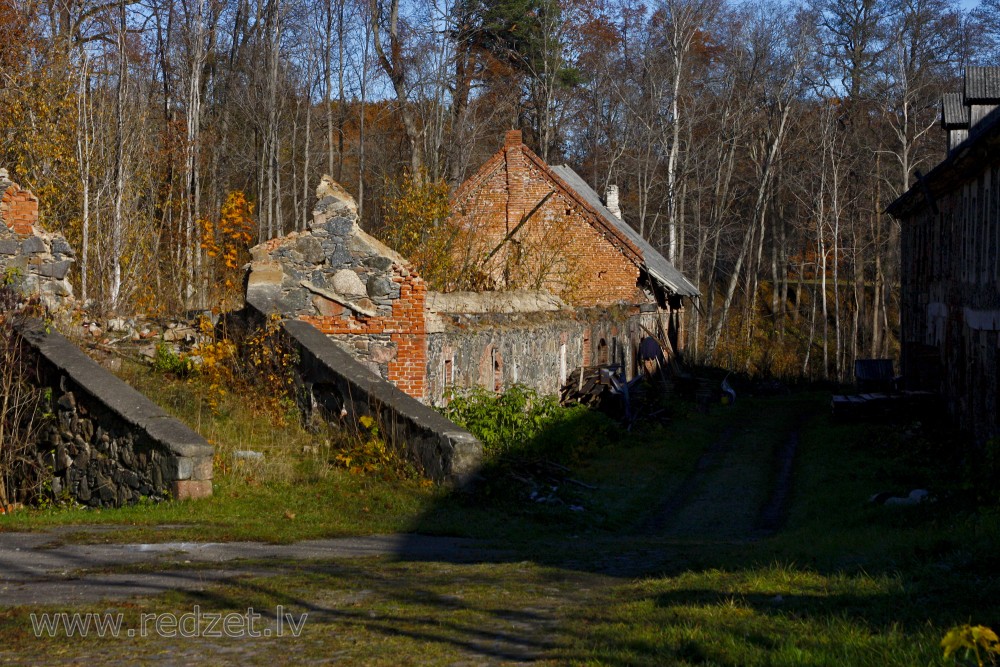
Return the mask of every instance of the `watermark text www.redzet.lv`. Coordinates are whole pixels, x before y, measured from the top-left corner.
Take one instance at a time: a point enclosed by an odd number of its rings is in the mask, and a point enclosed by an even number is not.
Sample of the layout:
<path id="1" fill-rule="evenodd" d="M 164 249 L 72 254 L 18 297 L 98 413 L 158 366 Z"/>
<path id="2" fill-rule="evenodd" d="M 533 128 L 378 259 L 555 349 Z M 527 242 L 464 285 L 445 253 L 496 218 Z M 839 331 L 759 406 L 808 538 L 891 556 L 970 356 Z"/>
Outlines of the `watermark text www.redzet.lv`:
<path id="1" fill-rule="evenodd" d="M 73 613 L 61 612 L 30 614 L 32 629 L 36 637 L 85 637 L 90 636 L 114 638 L 125 637 L 202 638 L 256 638 L 299 637 L 308 618 L 308 611 L 297 615 L 286 611 L 282 604 L 276 607 L 273 614 L 263 615 L 250 607 L 244 612 L 208 612 L 195 605 L 189 613 L 140 613 L 136 627 L 126 627 L 124 614 L 112 612 L 96 613 Z"/>

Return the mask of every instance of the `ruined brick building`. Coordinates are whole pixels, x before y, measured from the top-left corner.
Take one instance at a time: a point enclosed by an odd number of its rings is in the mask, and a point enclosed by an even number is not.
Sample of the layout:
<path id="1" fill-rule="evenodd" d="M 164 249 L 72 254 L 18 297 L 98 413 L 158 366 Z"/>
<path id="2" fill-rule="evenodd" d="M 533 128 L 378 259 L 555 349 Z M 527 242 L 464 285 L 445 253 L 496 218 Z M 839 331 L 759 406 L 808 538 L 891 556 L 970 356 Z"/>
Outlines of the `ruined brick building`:
<path id="1" fill-rule="evenodd" d="M 63 235 L 46 232 L 38 226 L 39 212 L 38 199 L 29 191 L 22 188 L 11 180 L 6 169 L 0 169 L 0 256 L 0 274 L 7 274 L 8 279 L 21 283 L 28 293 L 37 293 L 48 306 L 55 308 L 72 298 L 73 292 L 67 275 L 76 255 Z"/>
<path id="2" fill-rule="evenodd" d="M 636 371 L 638 342 L 649 334 L 662 338 L 676 352 L 682 350 L 684 302 L 698 296 L 697 288 L 614 213 L 583 180 L 568 167 L 549 167 L 525 146 L 517 131 L 508 133 L 502 148 L 456 191 L 451 204 L 456 221 L 476 242 L 463 259 L 470 270 L 480 271 L 493 290 L 444 294 L 432 293 L 406 260 L 359 228 L 355 202 L 338 187 L 322 184 L 311 228 L 255 247 L 247 287 L 248 300 L 256 309 L 305 320 L 340 344 L 371 370 L 422 402 L 438 403 L 452 390 L 478 385 L 499 391 L 514 383 L 524 383 L 544 393 L 556 393 L 575 367 L 619 362 L 630 377 Z"/>
<path id="3" fill-rule="evenodd" d="M 947 134 L 948 153 L 944 160 L 887 208 L 901 223 L 901 332 L 903 373 L 909 388 L 937 391 L 945 397 L 950 413 L 981 442 L 1000 433 L 1000 275 L 1000 71 L 1000 67 L 969 67 L 965 73 L 964 92 L 946 96 L 942 104 L 942 125 Z"/>

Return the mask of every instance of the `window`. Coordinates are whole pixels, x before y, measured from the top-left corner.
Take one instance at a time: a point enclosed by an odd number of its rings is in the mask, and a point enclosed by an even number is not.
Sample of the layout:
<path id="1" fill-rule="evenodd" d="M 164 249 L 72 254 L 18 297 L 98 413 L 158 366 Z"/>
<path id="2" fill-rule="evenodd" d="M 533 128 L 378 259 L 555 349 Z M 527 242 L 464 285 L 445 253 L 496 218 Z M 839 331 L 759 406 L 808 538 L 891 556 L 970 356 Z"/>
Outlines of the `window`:
<path id="1" fill-rule="evenodd" d="M 503 377 L 502 356 L 494 348 L 492 351 L 493 379 L 493 386 L 494 392 L 499 393 L 503 390 Z"/>
<path id="2" fill-rule="evenodd" d="M 566 347 L 565 343 L 560 346 L 560 386 L 565 385 L 567 378 L 567 370 Z"/>
<path id="3" fill-rule="evenodd" d="M 598 360 L 597 358 L 598 365 L 604 365 L 608 364 L 608 359 L 609 353 L 608 346 L 606 340 L 602 338 L 599 342 L 598 347 Z"/>
<path id="4" fill-rule="evenodd" d="M 443 387 L 446 389 L 454 385 L 454 369 L 453 358 L 444 359 L 443 370 Z"/>

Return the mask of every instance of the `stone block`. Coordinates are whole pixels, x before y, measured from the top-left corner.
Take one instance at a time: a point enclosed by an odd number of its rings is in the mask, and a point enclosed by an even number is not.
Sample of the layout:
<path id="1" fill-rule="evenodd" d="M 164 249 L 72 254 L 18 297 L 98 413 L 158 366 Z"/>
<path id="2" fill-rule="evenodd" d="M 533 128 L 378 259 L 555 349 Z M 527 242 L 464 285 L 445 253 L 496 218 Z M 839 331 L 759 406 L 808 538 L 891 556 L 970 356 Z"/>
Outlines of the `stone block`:
<path id="1" fill-rule="evenodd" d="M 332 280 L 333 291 L 345 296 L 352 297 L 361 297 L 367 294 L 367 290 L 365 284 L 354 271 L 344 269 L 336 272 Z"/>
<path id="2" fill-rule="evenodd" d="M 325 228 L 330 235 L 337 236 L 346 237 L 351 234 L 354 224 L 354 219 L 342 216 L 330 218 L 326 223 Z"/>
<path id="3" fill-rule="evenodd" d="M 325 258 L 325 254 L 321 242 L 316 238 L 312 236 L 302 236 L 296 242 L 296 249 L 302 256 L 305 261 L 311 264 L 320 264 Z"/>
<path id="4" fill-rule="evenodd" d="M 395 361 L 397 356 L 395 348 L 376 345 L 372 345 L 370 348 L 371 360 L 377 363 L 387 363 L 391 361 Z"/>
<path id="5" fill-rule="evenodd" d="M 38 268 L 37 272 L 40 276 L 53 278 L 56 280 L 63 280 L 66 276 L 72 264 L 71 260 L 65 260 L 61 261 L 43 264 Z"/>
<path id="6" fill-rule="evenodd" d="M 335 244 L 328 253 L 326 259 L 327 265 L 331 267 L 342 267 L 349 266 L 354 263 L 354 258 L 348 250 L 343 244 Z"/>
<path id="7" fill-rule="evenodd" d="M 345 307 L 336 302 L 319 295 L 313 297 L 312 302 L 319 315 L 325 317 L 338 317 L 344 313 Z"/>
<path id="8" fill-rule="evenodd" d="M 51 243 L 51 252 L 55 254 L 60 254 L 70 256 L 74 256 L 75 254 L 69 243 L 61 236 L 56 236 Z"/>
<path id="9" fill-rule="evenodd" d="M 393 265 L 393 261 L 391 258 L 383 256 L 375 256 L 373 257 L 369 257 L 362 260 L 362 264 L 380 271 L 387 271 L 391 269 Z"/>
<path id="10" fill-rule="evenodd" d="M 14 255 L 19 252 L 21 245 L 18 241 L 11 239 L 2 239 L 0 242 L 0 255 Z"/>
<path id="11" fill-rule="evenodd" d="M 39 254 L 48 252 L 48 248 L 42 239 L 36 236 L 30 236 L 22 241 L 22 252 L 25 254 Z"/>
<path id="12" fill-rule="evenodd" d="M 51 281 L 47 281 L 40 283 L 39 288 L 42 292 L 53 295 L 57 297 L 67 297 L 72 296 L 72 288 L 70 284 L 65 280 Z"/>
<path id="13" fill-rule="evenodd" d="M 186 500 L 210 497 L 212 494 L 212 480 L 195 480 L 182 480 L 174 482 L 171 486 L 171 494 L 175 500 Z"/>
<path id="14" fill-rule="evenodd" d="M 306 309 L 309 303 L 309 294 L 305 289 L 299 288 L 287 292 L 275 302 L 279 313 L 288 314 L 295 314 Z"/>
<path id="15" fill-rule="evenodd" d="M 367 292 L 370 297 L 374 298 L 387 296 L 392 291 L 394 284 L 392 280 L 388 276 L 382 275 L 378 275 L 370 278 L 367 283 Z"/>
<path id="16" fill-rule="evenodd" d="M 248 281 L 248 288 L 263 286 L 274 286 L 282 284 L 284 274 L 282 266 L 279 262 L 273 261 L 261 261 L 251 263 L 250 274 Z"/>

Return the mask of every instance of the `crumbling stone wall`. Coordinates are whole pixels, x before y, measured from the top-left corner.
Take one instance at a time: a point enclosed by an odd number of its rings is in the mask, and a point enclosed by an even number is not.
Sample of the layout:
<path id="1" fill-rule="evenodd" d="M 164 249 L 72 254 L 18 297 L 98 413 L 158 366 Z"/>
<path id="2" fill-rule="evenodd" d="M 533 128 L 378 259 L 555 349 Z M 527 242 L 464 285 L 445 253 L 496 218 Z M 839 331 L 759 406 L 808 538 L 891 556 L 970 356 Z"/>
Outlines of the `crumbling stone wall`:
<path id="1" fill-rule="evenodd" d="M 662 314 L 652 309 L 648 312 L 626 307 L 573 309 L 554 307 L 541 296 L 498 304 L 491 294 L 471 295 L 466 298 L 440 298 L 455 296 L 432 294 L 429 314 L 427 369 L 428 398 L 434 404 L 445 403 L 449 392 L 460 392 L 478 386 L 500 392 L 514 384 L 524 384 L 543 394 L 558 394 L 573 369 L 601 364 L 620 364 L 629 379 L 637 372 L 636 359 L 639 341 L 652 333 L 659 335 L 663 324 L 656 321 Z"/>
<path id="2" fill-rule="evenodd" d="M 75 257 L 74 251 L 62 235 L 46 232 L 38 227 L 38 200 L 34 195 L 11 181 L 6 170 L 0 168 L 0 229 L 0 271 L 5 273 L 13 271 L 26 292 L 39 294 L 45 304 L 51 308 L 57 309 L 73 297 L 72 287 L 68 279 L 68 273 Z"/>
<path id="3" fill-rule="evenodd" d="M 425 399 L 426 335 L 424 309 L 427 287 L 405 259 L 360 229 L 355 201 L 337 185 L 327 181 L 322 186 L 309 230 L 272 240 L 253 248 L 247 287 L 247 301 L 263 314 L 278 313 L 284 317 L 304 320 L 330 337 L 371 371 L 418 400 Z"/>

